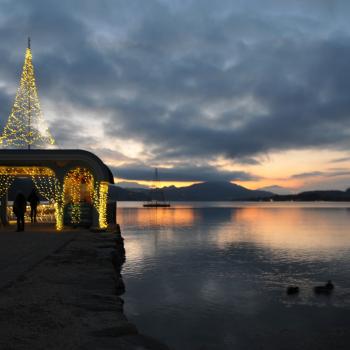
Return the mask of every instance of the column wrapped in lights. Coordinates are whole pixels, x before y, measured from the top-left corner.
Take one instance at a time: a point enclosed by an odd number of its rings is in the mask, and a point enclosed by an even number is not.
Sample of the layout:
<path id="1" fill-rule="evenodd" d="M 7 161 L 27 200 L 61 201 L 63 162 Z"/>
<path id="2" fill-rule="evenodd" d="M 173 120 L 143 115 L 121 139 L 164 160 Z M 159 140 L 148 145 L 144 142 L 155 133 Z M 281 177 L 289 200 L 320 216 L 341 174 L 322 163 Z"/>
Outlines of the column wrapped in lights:
<path id="1" fill-rule="evenodd" d="M 58 231 L 62 230 L 64 225 L 64 219 L 63 221 L 64 215 L 64 203 L 65 199 L 64 197 L 65 193 L 64 188 L 64 184 L 61 184 L 59 180 L 57 178 L 56 185 L 56 194 L 54 206 L 55 208 L 56 228 Z"/>
<path id="2" fill-rule="evenodd" d="M 94 178 L 90 171 L 84 168 L 78 167 L 68 172 L 64 180 L 64 188 L 65 198 L 66 204 L 70 204 L 72 207 L 71 218 L 72 224 L 77 225 L 81 222 L 81 207 L 82 203 L 90 203 L 93 207 L 94 199 Z"/>
<path id="3" fill-rule="evenodd" d="M 54 172 L 49 168 L 45 168 L 46 172 L 38 172 L 36 167 L 32 169 L 31 176 L 32 180 L 34 184 L 40 195 L 50 202 L 54 204 L 56 224 L 56 230 L 63 230 L 63 197 L 62 186 L 56 176 Z"/>
<path id="4" fill-rule="evenodd" d="M 99 224 L 100 228 L 105 229 L 106 229 L 108 225 L 107 220 L 107 210 L 108 190 L 108 183 L 104 182 L 100 182 L 99 199 L 99 206 L 98 210 L 99 216 Z"/>
<path id="5" fill-rule="evenodd" d="M 54 204 L 55 211 L 56 227 L 57 230 L 63 230 L 63 215 L 64 195 L 63 186 L 53 173 L 53 175 L 32 175 L 31 177 L 34 184 L 40 195 L 49 201 L 49 202 Z"/>
<path id="6" fill-rule="evenodd" d="M 108 190 L 108 183 L 106 182 L 96 182 L 94 188 L 94 195 L 93 200 L 94 206 L 96 209 L 98 213 L 99 219 L 99 227 L 103 229 L 106 229 L 108 225 L 107 220 L 107 212 Z"/>
<path id="7" fill-rule="evenodd" d="M 107 228 L 107 208 L 108 186 L 108 182 L 97 182 L 89 170 L 82 168 L 76 168 L 67 173 L 64 183 L 65 187 L 64 192 L 66 196 L 64 200 L 72 205 L 72 224 L 79 224 L 81 217 L 81 201 L 91 203 L 98 213 L 99 223 L 99 227 L 104 229 Z M 82 186 L 85 186 L 85 193 L 82 189 Z"/>

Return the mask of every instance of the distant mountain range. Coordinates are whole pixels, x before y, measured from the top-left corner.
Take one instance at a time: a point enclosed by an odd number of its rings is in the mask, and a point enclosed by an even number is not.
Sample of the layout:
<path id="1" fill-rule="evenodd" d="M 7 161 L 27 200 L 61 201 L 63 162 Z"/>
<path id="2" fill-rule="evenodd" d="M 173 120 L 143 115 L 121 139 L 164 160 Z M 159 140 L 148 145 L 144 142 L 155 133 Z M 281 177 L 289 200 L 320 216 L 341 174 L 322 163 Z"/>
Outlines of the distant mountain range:
<path id="1" fill-rule="evenodd" d="M 343 191 L 332 190 L 326 191 L 308 191 L 295 194 L 291 194 L 288 189 L 278 186 L 273 186 L 267 187 L 257 190 L 251 190 L 233 183 L 217 181 L 218 182 L 206 182 L 178 188 L 174 186 L 164 187 L 163 190 L 166 200 L 173 201 L 264 201 L 350 201 L 350 189 Z M 150 190 L 138 188 L 126 189 L 114 185 L 110 192 L 111 197 L 121 201 L 146 201 L 150 199 Z"/>
<path id="2" fill-rule="evenodd" d="M 270 192 L 271 192 L 278 195 L 289 195 L 294 193 L 292 190 L 287 188 L 276 185 L 272 185 L 272 186 L 263 187 L 258 189 L 259 190 Z"/>
<path id="3" fill-rule="evenodd" d="M 308 191 L 295 194 L 277 194 L 272 192 L 277 188 L 274 186 L 264 188 L 272 191 L 261 190 L 251 190 L 239 185 L 228 182 L 217 181 L 215 182 L 206 182 L 178 188 L 174 186 L 164 187 L 163 190 L 166 200 L 173 201 L 271 201 L 350 201 L 350 189 L 343 191 L 336 190 L 316 191 Z M 114 185 L 110 186 L 109 197 L 119 201 L 146 201 L 151 199 L 150 189 L 144 188 L 124 188 Z M 30 178 L 23 179 L 17 178 L 14 182 L 9 191 L 9 200 L 14 200 L 17 191 L 22 191 L 27 197 L 34 186 Z M 160 199 L 160 192 L 154 194 Z M 281 188 L 276 189 L 281 191 Z"/>
<path id="4" fill-rule="evenodd" d="M 173 201 L 223 201 L 260 200 L 275 195 L 271 192 L 259 190 L 251 190 L 233 183 L 220 181 L 214 181 L 212 182 L 206 182 L 180 188 L 173 186 L 165 187 L 162 189 L 166 200 Z M 118 186 L 114 186 L 111 190 L 111 197 L 115 197 L 119 200 L 133 200 L 146 201 L 150 199 L 151 193 L 149 189 L 133 188 L 122 188 Z M 158 191 L 158 195 L 160 199 L 160 194 Z"/>
<path id="5" fill-rule="evenodd" d="M 314 191 L 307 191 L 292 195 L 275 195 L 270 198 L 265 198 L 262 200 L 281 201 L 336 201 L 345 202 L 350 201 L 350 188 L 345 191 L 334 190 Z"/>

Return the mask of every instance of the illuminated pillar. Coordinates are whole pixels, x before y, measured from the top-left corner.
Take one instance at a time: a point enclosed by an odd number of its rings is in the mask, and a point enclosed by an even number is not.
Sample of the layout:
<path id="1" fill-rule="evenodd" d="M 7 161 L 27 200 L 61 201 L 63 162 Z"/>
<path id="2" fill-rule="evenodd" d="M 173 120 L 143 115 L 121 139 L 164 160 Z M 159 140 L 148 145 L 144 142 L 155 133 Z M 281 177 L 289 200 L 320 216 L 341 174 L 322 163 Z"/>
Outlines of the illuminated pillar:
<path id="1" fill-rule="evenodd" d="M 56 230 L 60 231 L 63 229 L 64 225 L 64 200 L 65 202 L 64 193 L 64 174 L 63 172 L 60 168 L 56 173 L 57 179 L 56 184 L 55 197 L 56 195 L 55 202 L 55 210 L 56 226 Z"/>
<path id="2" fill-rule="evenodd" d="M 99 188 L 99 203 L 98 207 L 99 221 L 99 227 L 102 229 L 106 229 L 108 225 L 107 220 L 107 208 L 108 188 L 108 183 L 106 182 L 101 182 Z"/>
<path id="3" fill-rule="evenodd" d="M 55 208 L 56 227 L 56 230 L 60 231 L 62 230 L 64 225 L 63 224 L 63 206 L 61 202 L 57 201 L 56 201 L 54 206 Z"/>

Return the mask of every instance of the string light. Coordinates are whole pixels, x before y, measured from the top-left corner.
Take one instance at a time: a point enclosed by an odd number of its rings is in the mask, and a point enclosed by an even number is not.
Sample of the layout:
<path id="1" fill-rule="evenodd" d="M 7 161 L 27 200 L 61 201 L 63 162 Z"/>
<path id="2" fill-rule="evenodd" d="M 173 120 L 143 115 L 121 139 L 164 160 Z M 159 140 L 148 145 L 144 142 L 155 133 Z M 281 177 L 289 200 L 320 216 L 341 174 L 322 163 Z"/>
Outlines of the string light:
<path id="1" fill-rule="evenodd" d="M 107 228 L 107 210 L 108 188 L 108 183 L 95 181 L 93 176 L 89 170 L 82 168 L 77 168 L 67 173 L 64 182 L 65 188 L 64 192 L 66 202 L 72 204 L 72 223 L 77 224 L 81 221 L 81 203 L 83 202 L 91 204 L 98 212 L 99 222 L 99 227 L 103 229 Z"/>
<path id="2" fill-rule="evenodd" d="M 49 168 L 45 167 L 27 167 L 23 166 L 13 167 L 0 166 L 0 175 L 25 176 L 31 175 L 48 176 L 55 176 L 55 174 L 53 170 Z"/>
<path id="3" fill-rule="evenodd" d="M 55 200 L 56 199 L 57 191 L 57 178 L 54 176 L 49 176 L 31 175 L 32 180 L 36 188 L 42 197 L 51 202 Z"/>
<path id="4" fill-rule="evenodd" d="M 34 184 L 36 188 L 42 196 L 50 202 L 54 202 L 56 225 L 56 230 L 63 230 L 64 200 L 64 193 L 62 190 L 62 186 L 58 179 L 54 176 L 32 175 L 32 179 Z"/>
<path id="5" fill-rule="evenodd" d="M 56 223 L 56 229 L 60 231 L 63 227 L 63 208 L 64 200 L 62 186 L 56 177 L 54 172 L 52 169 L 44 167 L 0 167 L 0 196 L 6 194 L 16 176 L 30 176 L 34 184 L 40 195 L 50 202 L 54 202 Z"/>
<path id="6" fill-rule="evenodd" d="M 107 219 L 107 212 L 108 190 L 108 183 L 106 182 L 96 182 L 94 187 L 93 202 L 99 216 L 99 227 L 103 229 L 107 228 L 108 224 Z"/>
<path id="7" fill-rule="evenodd" d="M 55 198 L 54 192 L 50 189 L 52 188 L 51 182 L 53 183 L 56 181 L 55 174 L 51 169 L 42 167 L 0 167 L 0 195 L 5 195 L 13 182 L 16 176 L 31 176 L 35 185 L 39 192 L 42 196 L 49 200 Z M 48 188 L 42 188 L 41 183 L 45 181 L 49 181 L 49 185 L 45 186 Z M 42 181 L 38 181 L 39 178 Z"/>
<path id="8" fill-rule="evenodd" d="M 81 222 L 81 206 L 82 202 L 88 203 L 93 205 L 94 181 L 92 174 L 86 169 L 82 168 L 77 168 L 68 172 L 64 179 L 65 191 L 65 201 L 71 205 L 72 209 L 71 214 L 71 218 L 72 224 L 77 225 Z"/>
<path id="9" fill-rule="evenodd" d="M 65 187 L 63 183 L 63 185 L 57 180 L 55 185 L 56 191 L 55 195 L 56 194 L 54 206 L 55 210 L 56 228 L 59 231 L 63 229 L 64 223 L 64 211 L 65 191 Z"/>
<path id="10" fill-rule="evenodd" d="M 100 228 L 105 229 L 106 229 L 108 225 L 107 220 L 107 209 L 108 189 L 108 183 L 104 182 L 101 182 L 99 188 L 99 206 L 98 210 L 99 216 L 99 224 Z"/>
<path id="11" fill-rule="evenodd" d="M 82 221 L 81 212 L 81 207 L 82 203 L 88 203 L 97 210 L 99 227 L 103 229 L 107 228 L 107 210 L 108 188 L 108 183 L 95 181 L 93 176 L 89 170 L 82 168 L 77 168 L 70 171 L 66 174 L 63 184 L 57 179 L 53 170 L 45 167 L 0 167 L 0 196 L 6 194 L 13 181 L 16 176 L 30 176 L 34 184 L 40 195 L 50 202 L 54 203 L 56 223 L 56 230 L 62 230 L 64 222 L 64 206 L 68 204 L 72 205 L 72 211 L 71 215 L 73 224 L 78 225 Z"/>
<path id="12" fill-rule="evenodd" d="M 0 175 L 0 197 L 5 196 L 3 195 L 7 194 L 8 190 L 12 184 L 14 179 L 14 176 L 10 175 Z"/>
<path id="13" fill-rule="evenodd" d="M 31 146 L 42 147 L 54 144 L 54 140 L 49 131 L 44 120 L 41 109 L 36 86 L 31 50 L 28 43 L 28 47 L 25 54 L 25 58 L 19 87 L 17 92 L 12 110 L 2 135 L 0 138 L 0 143 L 3 147 L 10 148 L 31 148 Z"/>

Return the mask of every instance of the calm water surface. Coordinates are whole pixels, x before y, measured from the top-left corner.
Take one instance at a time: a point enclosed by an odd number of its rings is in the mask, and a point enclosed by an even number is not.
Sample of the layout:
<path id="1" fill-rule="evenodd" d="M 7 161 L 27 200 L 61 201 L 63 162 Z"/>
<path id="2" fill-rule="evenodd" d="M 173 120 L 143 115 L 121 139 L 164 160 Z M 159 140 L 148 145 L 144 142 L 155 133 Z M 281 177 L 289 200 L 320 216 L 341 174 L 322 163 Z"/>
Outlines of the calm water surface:
<path id="1" fill-rule="evenodd" d="M 142 208 L 142 203 L 119 202 L 118 218 L 125 240 L 127 259 L 123 269 L 123 276 L 127 289 L 124 297 L 126 314 L 130 320 L 136 324 L 141 332 L 158 338 L 174 349 L 237 349 L 344 348 L 350 348 L 350 251 L 350 203 L 281 203 L 178 203 L 170 208 Z M 323 283 L 331 278 L 337 287 L 331 297 L 313 295 L 312 286 Z M 297 296 L 286 296 L 285 289 L 290 284 L 300 286 L 302 292 Z"/>

